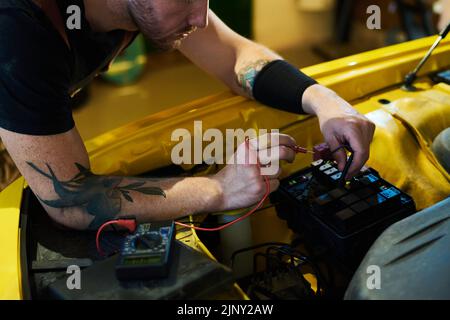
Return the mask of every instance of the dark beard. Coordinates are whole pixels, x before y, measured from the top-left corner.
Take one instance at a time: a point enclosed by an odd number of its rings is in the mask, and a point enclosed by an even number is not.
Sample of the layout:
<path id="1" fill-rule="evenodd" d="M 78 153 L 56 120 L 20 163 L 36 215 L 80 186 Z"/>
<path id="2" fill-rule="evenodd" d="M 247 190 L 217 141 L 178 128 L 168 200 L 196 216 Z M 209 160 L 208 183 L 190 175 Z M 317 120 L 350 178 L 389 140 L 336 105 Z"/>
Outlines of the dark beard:
<path id="1" fill-rule="evenodd" d="M 151 36 L 148 35 L 145 31 L 145 27 L 143 26 L 138 25 L 139 28 L 144 36 L 154 49 L 155 49 L 162 52 L 169 52 L 177 49 L 180 47 L 181 43 L 185 38 L 186 37 L 180 36 L 177 40 L 172 37 L 165 38 L 159 39 L 155 39 Z M 179 33 L 181 34 L 185 33 L 189 35 L 197 29 L 195 27 L 191 27 Z"/>
<path id="2" fill-rule="evenodd" d="M 178 40 L 171 36 L 164 38 L 156 38 L 154 30 L 152 30 L 152 27 L 149 23 L 149 21 L 157 21 L 157 20 L 154 14 L 154 10 L 149 2 L 145 8 L 141 8 L 137 2 L 140 0 L 130 0 L 127 5 L 129 15 L 135 24 L 143 35 L 151 45 L 155 49 L 163 52 L 172 51 L 179 48 L 184 37 L 181 36 Z M 189 34 L 195 31 L 197 27 L 189 27 L 184 30 L 179 32 L 178 34 L 182 34 L 185 33 Z M 145 11 L 147 16 L 145 17 L 137 13 Z"/>
<path id="3" fill-rule="evenodd" d="M 151 47 L 160 52 L 170 52 L 176 50 L 178 47 L 177 41 L 169 41 L 164 39 L 158 40 L 153 39 L 142 32 L 142 33 L 148 42 L 150 43 Z"/>
<path id="4" fill-rule="evenodd" d="M 139 8 L 135 1 L 128 1 L 127 7 L 129 15 L 135 24 L 143 35 L 153 48 L 159 51 L 164 52 L 175 50 L 177 46 L 177 41 L 172 41 L 166 38 L 156 39 L 153 32 L 151 32 L 151 26 L 148 25 L 148 21 L 143 20 L 150 20 L 154 15 L 153 9 L 150 4 L 146 8 Z M 145 18 L 135 13 L 137 12 L 141 12 L 145 10 L 147 13 L 148 17 Z"/>

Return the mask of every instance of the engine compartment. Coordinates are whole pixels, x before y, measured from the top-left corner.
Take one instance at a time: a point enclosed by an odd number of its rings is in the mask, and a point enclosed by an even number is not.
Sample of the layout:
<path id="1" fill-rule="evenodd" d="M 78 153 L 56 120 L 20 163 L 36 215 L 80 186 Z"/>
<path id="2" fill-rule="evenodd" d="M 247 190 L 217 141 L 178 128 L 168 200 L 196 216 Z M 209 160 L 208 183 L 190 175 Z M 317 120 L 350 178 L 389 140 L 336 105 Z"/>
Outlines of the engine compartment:
<path id="1" fill-rule="evenodd" d="M 335 91 L 376 124 L 377 128 L 371 148 L 371 155 L 367 165 L 377 171 L 381 177 L 402 192 L 411 196 L 418 212 L 450 196 L 450 176 L 433 152 L 431 146 L 438 135 L 450 125 L 450 85 L 432 78 L 434 73 L 448 69 L 450 42 L 446 41 L 437 49 L 423 70 L 424 74 L 416 83 L 417 91 L 408 92 L 401 89 L 401 81 L 428 49 L 433 40 L 429 38 L 385 48 L 306 68 L 304 72 Z M 322 298 L 341 299 L 352 275 L 333 268 L 332 264 L 319 258 L 325 251 L 310 245 L 303 234 L 290 228 L 277 212 L 277 202 L 266 204 L 251 217 L 220 233 L 197 233 L 190 230 L 178 230 L 177 239 L 212 259 L 233 267 L 233 272 L 238 284 L 220 294 L 218 298 L 246 299 L 276 299 Z M 309 148 L 324 141 L 315 117 L 294 115 L 274 110 L 228 92 L 165 110 L 85 142 L 95 174 L 136 176 L 155 173 L 154 169 L 161 168 L 161 176 L 203 175 L 216 173 L 222 166 L 171 166 L 170 151 L 174 144 L 169 138 L 174 128 L 191 128 L 195 120 L 202 119 L 206 125 L 223 131 L 227 128 L 275 128 L 294 137 L 299 145 Z M 3 224 L 6 231 L 0 234 L 3 251 L 0 282 L 11 290 L 6 296 L 18 298 L 49 299 L 47 287 L 52 283 L 67 277 L 67 265 L 74 263 L 85 269 L 101 261 L 96 252 L 94 234 L 63 229 L 48 218 L 39 202 L 25 186 L 25 182 L 22 178 L 0 194 L 5 220 Z M 291 164 L 282 164 L 284 179 L 309 168 L 314 159 L 302 154 Z M 234 215 L 212 214 L 207 216 L 190 217 L 191 221 L 209 226 L 235 219 Z M 277 295 L 271 295 L 264 283 L 272 279 Z M 281 210 L 291 215 L 296 209 L 292 204 Z M 112 248 L 120 238 L 112 235 L 109 240 Z M 266 271 L 278 277 L 268 279 Z"/>
<path id="2" fill-rule="evenodd" d="M 385 181 L 378 192 L 393 195 L 397 214 L 386 220 L 371 232 L 364 232 L 350 242 L 345 241 L 356 232 L 342 223 L 331 228 L 336 237 L 324 236 L 325 242 L 315 241 L 316 235 L 330 229 L 329 225 L 318 231 L 317 218 L 322 209 L 316 210 L 317 214 L 304 214 L 311 209 L 326 204 L 327 199 L 322 196 L 352 190 L 351 186 L 340 187 L 333 184 L 331 176 L 336 175 L 332 162 L 313 163 L 311 167 L 303 163 L 313 160 L 304 156 L 291 165 L 286 165 L 284 177 L 280 189 L 262 209 L 236 228 L 217 234 L 179 230 L 178 239 L 234 268 L 234 275 L 240 288 L 226 289 L 219 294 L 236 299 L 247 297 L 254 299 L 342 299 L 346 289 L 357 267 L 373 242 L 389 225 L 413 213 L 415 206 L 420 210 L 433 205 L 450 194 L 448 175 L 431 151 L 431 142 L 446 126 L 450 126 L 450 86 L 442 83 L 434 85 L 427 81 L 420 84 L 422 90 L 414 93 L 405 93 L 399 89 L 387 90 L 355 104 L 358 109 L 366 114 L 377 126 L 369 165 L 377 170 L 371 169 L 354 181 L 359 185 L 370 177 Z M 49 300 L 48 285 L 67 277 L 66 269 L 69 264 L 76 264 L 85 269 L 102 261 L 95 248 L 95 234 L 64 229 L 52 222 L 29 189 L 25 189 L 23 201 L 22 223 L 27 222 L 23 230 L 28 230 L 24 250 L 27 254 L 27 271 L 23 282 L 29 284 L 29 297 Z M 145 176 L 201 175 L 215 173 L 221 167 L 201 165 L 189 169 L 173 166 L 141 174 Z M 297 185 L 307 185 L 315 169 L 316 187 L 313 199 L 307 208 L 295 199 L 305 188 L 290 192 Z M 284 128 L 284 132 L 304 140 L 300 130 L 314 124 L 314 119 L 310 118 Z M 223 216 L 211 215 L 195 218 L 199 225 L 210 226 L 223 222 Z M 230 235 L 241 234 L 249 230 L 251 239 L 237 244 L 229 241 Z M 124 235 L 112 234 L 104 245 L 117 246 Z M 343 210 L 332 206 L 326 209 L 335 214 Z M 255 247 L 245 253 L 244 243 Z M 388 206 L 371 212 L 385 212 Z M 327 165 L 323 170 L 316 170 Z"/>

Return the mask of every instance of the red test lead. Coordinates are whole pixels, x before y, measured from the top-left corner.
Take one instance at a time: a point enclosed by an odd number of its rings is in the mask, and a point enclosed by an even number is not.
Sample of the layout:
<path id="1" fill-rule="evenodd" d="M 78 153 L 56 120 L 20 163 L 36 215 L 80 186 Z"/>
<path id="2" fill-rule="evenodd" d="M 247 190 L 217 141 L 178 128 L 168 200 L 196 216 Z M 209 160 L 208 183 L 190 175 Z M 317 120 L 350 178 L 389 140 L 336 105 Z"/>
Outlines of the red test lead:
<path id="1" fill-rule="evenodd" d="M 290 147 L 293 151 L 297 153 L 301 153 L 305 154 L 307 153 L 311 153 L 313 154 L 314 152 L 307 149 L 303 147 L 296 145 L 297 146 Z"/>
<path id="2" fill-rule="evenodd" d="M 116 225 L 126 229 L 131 233 L 132 233 L 136 230 L 137 224 L 136 220 L 134 219 L 128 219 L 122 218 L 124 219 L 118 219 L 109 221 L 103 224 L 98 230 L 96 236 L 96 245 L 98 253 L 103 256 L 106 256 L 101 247 L 100 240 L 100 236 L 102 232 L 107 226 L 112 225 Z"/>

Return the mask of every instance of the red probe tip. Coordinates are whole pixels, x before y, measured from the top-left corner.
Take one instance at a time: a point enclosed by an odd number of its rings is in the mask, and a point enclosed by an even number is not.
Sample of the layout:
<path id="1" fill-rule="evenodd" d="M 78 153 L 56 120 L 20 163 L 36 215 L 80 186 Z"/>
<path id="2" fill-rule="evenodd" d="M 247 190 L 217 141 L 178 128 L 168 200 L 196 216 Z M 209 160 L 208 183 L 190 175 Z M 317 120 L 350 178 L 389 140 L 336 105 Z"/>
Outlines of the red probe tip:
<path id="1" fill-rule="evenodd" d="M 303 154 L 310 153 L 315 153 L 311 151 L 306 149 L 306 148 L 298 146 L 299 145 L 295 145 L 297 146 L 291 147 L 294 152 L 299 153 L 305 153 Z"/>

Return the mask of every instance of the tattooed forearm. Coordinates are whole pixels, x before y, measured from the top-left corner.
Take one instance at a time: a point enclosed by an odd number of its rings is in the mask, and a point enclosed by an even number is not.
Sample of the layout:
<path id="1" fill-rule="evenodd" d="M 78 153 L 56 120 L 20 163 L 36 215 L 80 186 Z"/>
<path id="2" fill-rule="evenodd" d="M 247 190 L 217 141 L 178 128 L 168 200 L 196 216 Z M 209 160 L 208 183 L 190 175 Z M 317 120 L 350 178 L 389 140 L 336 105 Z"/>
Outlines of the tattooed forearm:
<path id="1" fill-rule="evenodd" d="M 268 60 L 259 60 L 246 66 L 239 71 L 237 75 L 238 82 L 242 89 L 251 97 L 253 97 L 253 90 L 254 84 L 256 77 L 261 70 L 271 61 Z"/>
<path id="2" fill-rule="evenodd" d="M 94 217 L 89 227 L 91 229 L 97 229 L 105 222 L 117 217 L 121 210 L 122 206 L 122 198 L 133 203 L 132 191 L 148 195 L 156 195 L 166 197 L 166 195 L 162 189 L 157 187 L 144 186 L 148 182 L 141 179 L 136 179 L 136 181 L 126 185 L 121 185 L 124 179 L 121 177 L 99 176 L 94 174 L 88 169 L 77 163 L 75 164 L 79 171 L 73 178 L 68 181 L 59 181 L 50 165 L 46 164 L 48 173 L 41 169 L 31 162 L 27 162 L 30 167 L 52 181 L 54 190 L 59 198 L 54 200 L 46 200 L 39 198 L 45 205 L 55 208 L 61 208 L 80 207 L 85 208 L 88 214 Z"/>

